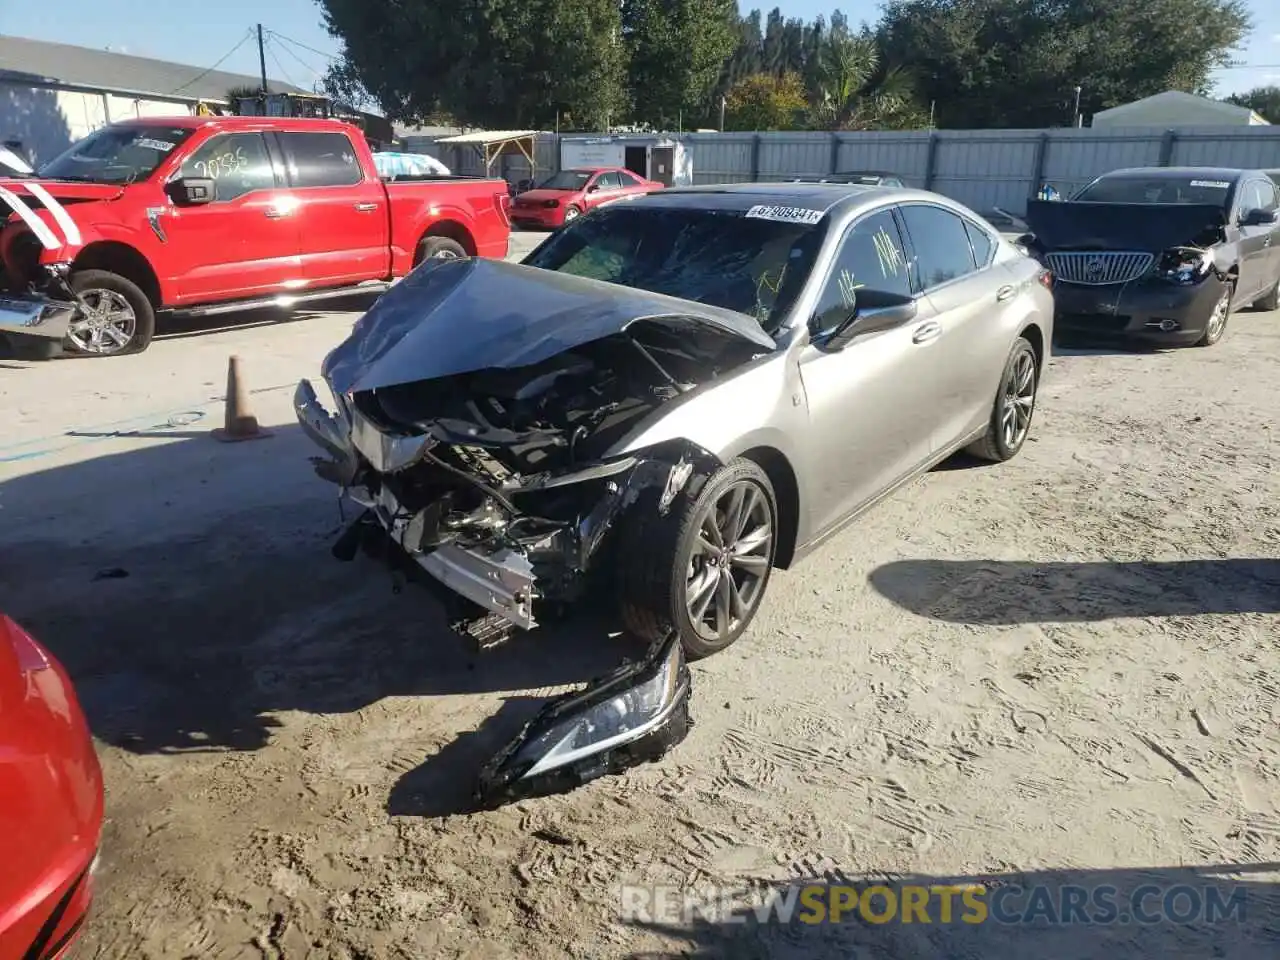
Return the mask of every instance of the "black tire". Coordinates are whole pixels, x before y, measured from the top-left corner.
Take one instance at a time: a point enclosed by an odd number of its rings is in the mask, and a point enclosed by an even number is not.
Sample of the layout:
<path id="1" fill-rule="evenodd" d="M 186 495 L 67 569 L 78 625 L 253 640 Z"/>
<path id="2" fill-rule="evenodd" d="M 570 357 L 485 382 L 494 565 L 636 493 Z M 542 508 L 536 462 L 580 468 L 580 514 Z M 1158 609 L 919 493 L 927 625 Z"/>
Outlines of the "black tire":
<path id="1" fill-rule="evenodd" d="M 966 451 L 976 457 L 992 462 L 1005 462 L 1017 455 L 1025 444 L 1034 415 L 1041 373 L 1034 348 L 1027 339 L 1020 337 L 1014 343 L 1001 375 L 986 433 L 982 438 L 969 446 Z M 1020 418 L 1025 414 L 1025 421 L 1017 419 L 1018 429 L 1011 432 L 1006 429 L 1006 419 L 1010 414 L 1010 404 L 1014 404 L 1014 415 Z M 1030 384 L 1024 381 L 1029 370 Z M 1029 387 L 1029 396 L 1023 387 Z"/>
<path id="2" fill-rule="evenodd" d="M 122 345 L 114 343 L 104 345 L 97 349 L 87 348 L 69 334 L 63 343 L 65 352 L 75 355 L 96 357 L 119 356 L 140 353 L 147 349 L 154 337 L 156 322 L 155 309 L 146 294 L 132 281 L 118 274 L 102 270 L 89 269 L 73 273 L 69 281 L 71 289 L 80 297 L 93 297 L 94 291 L 104 291 L 122 298 L 133 312 L 133 326 L 127 342 Z"/>
<path id="3" fill-rule="evenodd" d="M 468 257 L 466 250 L 461 244 L 454 240 L 446 237 L 433 236 L 424 238 L 419 246 L 417 259 L 419 263 L 429 259 L 463 259 Z"/>
<path id="4" fill-rule="evenodd" d="M 738 458 L 703 480 L 692 480 L 663 516 L 659 511 L 657 491 L 637 500 L 628 513 L 615 542 L 618 560 L 616 571 L 622 620 L 627 631 L 650 644 L 676 631 L 689 660 L 701 659 L 728 648 L 747 630 L 762 602 L 772 570 L 777 539 L 777 505 L 774 491 L 766 473 L 753 461 Z M 724 567 L 725 555 L 714 561 L 698 547 L 706 523 L 721 519 L 720 503 L 737 490 L 754 493 L 744 525 L 767 517 L 768 543 L 738 557 L 738 563 Z M 701 631 L 691 617 L 687 599 L 691 569 L 696 569 L 705 581 L 714 583 L 707 594 L 711 609 L 716 607 L 725 577 L 744 576 L 733 592 L 746 602 L 745 610 L 733 619 L 726 615 L 726 628 L 716 636 L 708 636 L 705 621 Z M 754 569 L 751 573 L 738 564 L 748 562 Z M 740 591 L 749 586 L 749 594 L 744 599 Z"/>
<path id="5" fill-rule="evenodd" d="M 1221 341 L 1226 331 L 1232 307 L 1232 300 L 1234 293 L 1234 285 L 1229 283 L 1225 287 L 1223 293 L 1214 308 L 1214 313 L 1206 324 L 1205 334 L 1193 345 L 1199 347 L 1210 347 Z M 1221 324 L 1215 324 L 1213 318 L 1219 310 L 1223 310 Z M 1222 306 L 1225 300 L 1225 308 Z"/>
<path id="6" fill-rule="evenodd" d="M 1252 303 L 1254 308 L 1261 311 L 1273 311 L 1280 310 L 1280 277 L 1278 277 L 1270 292 Z"/>

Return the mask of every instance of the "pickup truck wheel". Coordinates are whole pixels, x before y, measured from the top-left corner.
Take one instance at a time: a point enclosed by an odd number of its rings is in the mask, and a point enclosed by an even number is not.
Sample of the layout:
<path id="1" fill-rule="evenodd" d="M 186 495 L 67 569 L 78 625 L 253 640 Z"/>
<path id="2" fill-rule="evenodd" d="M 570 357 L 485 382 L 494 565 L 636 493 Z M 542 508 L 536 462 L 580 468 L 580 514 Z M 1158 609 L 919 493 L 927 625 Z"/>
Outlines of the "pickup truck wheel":
<path id="1" fill-rule="evenodd" d="M 465 249 L 458 242 L 446 237 L 426 237 L 422 242 L 419 248 L 418 262 L 429 259 L 462 259 L 468 256 Z"/>
<path id="2" fill-rule="evenodd" d="M 136 284 L 120 275 L 103 270 L 85 270 L 73 274 L 69 284 L 81 303 L 63 345 L 69 353 L 90 356 L 115 356 L 141 352 L 149 346 L 155 331 L 155 311 L 148 298 Z"/>
<path id="3" fill-rule="evenodd" d="M 693 480 L 664 515 L 658 510 L 658 493 L 642 496 L 631 507 L 614 543 L 618 552 L 617 574 L 623 624 L 631 634 L 653 643 L 675 630 L 689 659 L 703 658 L 727 648 L 745 632 L 759 609 L 770 578 L 776 545 L 777 511 L 774 491 L 766 473 L 755 462 L 739 458 L 716 471 L 701 484 Z"/>

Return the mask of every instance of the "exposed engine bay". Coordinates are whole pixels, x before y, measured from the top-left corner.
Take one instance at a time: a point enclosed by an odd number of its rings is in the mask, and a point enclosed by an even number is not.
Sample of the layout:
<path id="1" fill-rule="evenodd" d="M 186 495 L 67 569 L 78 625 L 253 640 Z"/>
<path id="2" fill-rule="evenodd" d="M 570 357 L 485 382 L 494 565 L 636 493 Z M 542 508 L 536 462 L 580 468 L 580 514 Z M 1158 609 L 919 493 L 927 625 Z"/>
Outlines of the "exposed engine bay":
<path id="1" fill-rule="evenodd" d="M 503 640 L 512 627 L 533 628 L 539 610 L 571 603 L 581 595 L 616 522 L 644 496 L 650 509 L 664 511 L 696 471 L 709 474 L 721 465 L 715 456 L 683 440 L 624 455 L 609 454 L 662 407 L 724 379 L 763 353 L 770 340 L 745 316 L 708 310 L 706 316 L 653 312 L 670 306 L 667 299 L 638 292 L 604 301 L 585 320 L 576 304 L 557 315 L 559 297 L 594 288 L 595 281 L 562 279 L 544 271 L 474 261 L 464 269 L 500 275 L 494 282 L 506 281 L 547 296 L 542 330 L 529 334 L 529 323 L 514 315 L 512 336 L 495 339 L 496 348 L 532 362 L 483 366 L 443 355 L 455 343 L 410 344 L 411 338 L 436 335 L 384 308 L 384 322 L 399 339 L 376 327 L 381 300 L 326 362 L 326 377 L 340 409 L 330 415 L 306 380 L 299 385 L 294 404 L 302 428 L 331 455 L 316 462 L 317 471 L 365 509 L 333 548 L 336 556 L 349 560 L 360 550 L 379 552 L 399 573 L 449 588 L 443 596 L 456 626 L 482 645 Z M 421 370 L 444 375 L 410 379 L 399 371 Z M 405 354 L 420 354 L 423 362 L 411 364 Z M 450 266 L 432 271 L 433 283 Z M 382 298 L 396 297 L 404 283 Z"/>

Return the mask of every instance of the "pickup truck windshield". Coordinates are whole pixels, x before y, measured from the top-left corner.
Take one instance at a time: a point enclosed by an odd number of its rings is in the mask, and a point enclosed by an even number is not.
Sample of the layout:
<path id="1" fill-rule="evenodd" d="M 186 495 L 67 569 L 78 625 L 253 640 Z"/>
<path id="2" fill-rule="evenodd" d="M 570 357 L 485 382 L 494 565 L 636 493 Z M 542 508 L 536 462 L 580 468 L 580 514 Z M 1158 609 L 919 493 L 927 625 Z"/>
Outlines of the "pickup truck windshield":
<path id="1" fill-rule="evenodd" d="M 582 190 L 586 185 L 591 175 L 590 172 L 582 171 L 564 170 L 550 177 L 538 185 L 537 189 L 572 191 Z"/>
<path id="2" fill-rule="evenodd" d="M 530 254 L 524 264 L 636 288 L 737 311 L 754 317 L 767 333 L 774 333 L 808 280 L 825 227 L 746 217 L 739 211 L 716 211 L 701 209 L 643 209 L 623 204 L 600 209 L 574 222 Z"/>
<path id="3" fill-rule="evenodd" d="M 1129 176 L 1121 177 L 1103 177 L 1085 187 L 1072 200 L 1088 202 L 1150 204 L 1207 204 L 1227 206 L 1233 184 L 1229 181 L 1214 177 Z"/>
<path id="4" fill-rule="evenodd" d="M 40 168 L 39 175 L 48 179 L 119 184 L 132 183 L 146 178 L 155 170 L 169 153 L 191 136 L 194 131 L 189 128 L 155 125 L 106 126 L 72 145 L 69 149 Z"/>

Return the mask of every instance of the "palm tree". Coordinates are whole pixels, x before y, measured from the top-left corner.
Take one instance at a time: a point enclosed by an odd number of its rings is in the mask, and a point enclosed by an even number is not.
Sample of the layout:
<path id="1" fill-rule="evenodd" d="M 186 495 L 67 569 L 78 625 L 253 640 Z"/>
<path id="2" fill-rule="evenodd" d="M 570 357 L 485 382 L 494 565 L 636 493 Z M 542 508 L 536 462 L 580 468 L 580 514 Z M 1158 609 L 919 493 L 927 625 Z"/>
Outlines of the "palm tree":
<path id="1" fill-rule="evenodd" d="M 829 33 L 820 48 L 818 68 L 819 86 L 815 103 L 816 125 L 833 130 L 900 129 L 922 126 L 922 115 L 917 105 L 913 77 L 904 68 L 883 66 L 874 36 L 866 31 L 859 34 Z"/>

